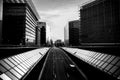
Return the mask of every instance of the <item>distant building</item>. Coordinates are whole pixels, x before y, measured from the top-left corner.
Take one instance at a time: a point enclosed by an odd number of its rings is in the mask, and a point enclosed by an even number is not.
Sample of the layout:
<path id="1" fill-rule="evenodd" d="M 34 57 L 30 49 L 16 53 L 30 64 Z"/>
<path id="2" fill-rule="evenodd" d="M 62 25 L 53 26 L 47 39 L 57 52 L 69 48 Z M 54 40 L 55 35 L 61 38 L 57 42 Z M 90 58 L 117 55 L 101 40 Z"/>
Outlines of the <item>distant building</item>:
<path id="1" fill-rule="evenodd" d="M 80 35 L 80 30 L 79 32 L 80 28 L 80 21 L 78 20 L 74 20 L 76 21 L 70 21 L 69 24 L 69 45 L 72 46 L 78 46 L 80 43 L 79 39 L 80 37 L 79 33 Z"/>
<path id="2" fill-rule="evenodd" d="M 40 32 L 41 36 L 41 45 L 44 46 L 46 45 L 46 23 L 44 22 L 40 22 L 41 28 L 41 34 Z"/>
<path id="3" fill-rule="evenodd" d="M 46 23 L 44 22 L 38 22 L 38 26 L 36 28 L 36 43 L 38 46 L 42 46 L 46 45 Z"/>
<path id="4" fill-rule="evenodd" d="M 119 4 L 120 6 L 120 0 L 97 0 L 93 1 L 89 3 L 83 5 L 80 10 L 80 15 L 81 27 L 81 31 L 82 35 L 81 36 L 82 40 L 82 44 L 85 45 L 115 45 L 120 43 L 120 16 L 119 18 L 120 14 L 120 9 Z"/>
<path id="5" fill-rule="evenodd" d="M 36 28 L 36 44 L 37 46 L 41 46 L 41 22 L 38 22 L 38 24 Z"/>
<path id="6" fill-rule="evenodd" d="M 4 0 L 3 11 L 3 24 L 2 33 L 3 43 L 7 45 L 29 45 L 27 46 L 31 45 L 35 45 L 36 41 L 35 43 L 36 39 L 35 41 L 36 37 L 36 32 L 37 22 L 39 18 L 39 16 L 31 0 Z"/>
<path id="7" fill-rule="evenodd" d="M 54 44 L 56 44 L 54 45 L 58 47 L 63 46 L 63 44 L 62 40 L 58 39 L 59 40 L 56 40 Z"/>
<path id="8" fill-rule="evenodd" d="M 69 29 L 68 25 L 64 27 L 64 42 L 65 46 L 69 46 Z"/>

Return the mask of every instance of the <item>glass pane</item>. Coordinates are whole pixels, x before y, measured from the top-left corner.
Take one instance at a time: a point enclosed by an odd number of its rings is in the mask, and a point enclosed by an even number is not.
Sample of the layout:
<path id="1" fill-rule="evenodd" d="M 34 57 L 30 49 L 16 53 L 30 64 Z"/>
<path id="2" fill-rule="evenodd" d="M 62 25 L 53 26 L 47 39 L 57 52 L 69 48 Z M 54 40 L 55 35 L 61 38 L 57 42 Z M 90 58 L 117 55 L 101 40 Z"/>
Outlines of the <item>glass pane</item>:
<path id="1" fill-rule="evenodd" d="M 17 65 L 18 64 L 14 59 L 10 58 L 7 58 L 13 63 L 15 64 L 13 65 Z"/>
<path id="2" fill-rule="evenodd" d="M 15 65 L 7 59 L 4 59 L 4 61 L 10 65 L 12 67 L 16 66 Z"/>
<path id="3" fill-rule="evenodd" d="M 2 60 L 0 62 L 1 66 L 2 65 L 7 69 L 9 70 L 11 68 L 7 63 Z"/>
<path id="4" fill-rule="evenodd" d="M 108 72 L 113 73 L 119 68 L 116 66 L 115 66 Z"/>
<path id="5" fill-rule="evenodd" d="M 2 74 L 1 76 L 0 74 L 0 78 L 3 80 L 13 80 L 6 75 L 7 74 Z"/>
<path id="6" fill-rule="evenodd" d="M 14 69 L 23 76 L 24 74 L 24 72 L 18 68 L 16 66 Z"/>
<path id="7" fill-rule="evenodd" d="M 13 69 L 11 69 L 10 72 L 12 73 L 19 79 L 22 77 L 18 72 Z"/>
<path id="8" fill-rule="evenodd" d="M 112 64 L 116 64 L 120 59 L 119 57 L 117 57 L 110 63 Z"/>
<path id="9" fill-rule="evenodd" d="M 110 64 L 104 69 L 108 71 L 111 70 L 109 69 L 113 67 L 114 66 Z"/>
<path id="10" fill-rule="evenodd" d="M 1 65 L 0 66 L 0 71 L 4 73 L 6 71 L 8 70 L 6 69 Z"/>
<path id="11" fill-rule="evenodd" d="M 27 72 L 22 66 L 18 65 L 17 67 L 20 69 L 25 73 Z"/>
<path id="12" fill-rule="evenodd" d="M 4 73 L 11 78 L 13 80 L 17 80 L 19 79 L 12 74 L 13 73 L 8 72 Z"/>

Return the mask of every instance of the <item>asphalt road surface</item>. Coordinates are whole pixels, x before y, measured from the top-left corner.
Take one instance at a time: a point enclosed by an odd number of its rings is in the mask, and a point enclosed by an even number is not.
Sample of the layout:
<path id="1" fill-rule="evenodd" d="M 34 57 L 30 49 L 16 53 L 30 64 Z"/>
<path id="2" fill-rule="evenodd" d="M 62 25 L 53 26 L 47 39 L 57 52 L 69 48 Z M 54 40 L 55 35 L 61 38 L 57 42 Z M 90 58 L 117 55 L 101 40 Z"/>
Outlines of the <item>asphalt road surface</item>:
<path id="1" fill-rule="evenodd" d="M 40 80 L 87 80 L 84 74 L 77 66 L 70 58 L 64 51 L 56 47 L 55 47 L 51 48 L 51 49 L 48 54 L 44 64 L 43 67 L 43 68 L 40 74 L 39 79 Z"/>

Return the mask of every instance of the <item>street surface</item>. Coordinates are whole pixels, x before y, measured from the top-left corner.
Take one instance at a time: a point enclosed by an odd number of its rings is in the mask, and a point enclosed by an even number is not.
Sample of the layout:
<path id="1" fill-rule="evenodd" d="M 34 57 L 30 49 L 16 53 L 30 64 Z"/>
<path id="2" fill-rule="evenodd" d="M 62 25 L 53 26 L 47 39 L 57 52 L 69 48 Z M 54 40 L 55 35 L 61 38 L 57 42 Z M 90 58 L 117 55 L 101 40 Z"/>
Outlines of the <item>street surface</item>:
<path id="1" fill-rule="evenodd" d="M 39 80 L 87 80 L 84 74 L 77 66 L 68 56 L 64 51 L 56 47 L 53 47 L 49 52 L 45 62 L 43 66 L 43 68 L 39 77 Z"/>

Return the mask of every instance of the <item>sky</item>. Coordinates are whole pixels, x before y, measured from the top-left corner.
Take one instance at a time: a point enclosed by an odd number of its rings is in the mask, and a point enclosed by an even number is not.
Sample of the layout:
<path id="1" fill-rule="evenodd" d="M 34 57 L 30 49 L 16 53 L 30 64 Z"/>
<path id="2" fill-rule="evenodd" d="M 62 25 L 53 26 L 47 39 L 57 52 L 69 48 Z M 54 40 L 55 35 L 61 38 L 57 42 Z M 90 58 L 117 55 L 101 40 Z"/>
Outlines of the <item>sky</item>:
<path id="1" fill-rule="evenodd" d="M 91 1 L 89 0 L 32 0 L 37 10 L 37 11 L 41 18 L 40 21 L 43 21 L 47 23 L 47 29 L 49 29 L 47 35 L 49 35 L 50 38 L 54 41 L 58 39 L 62 39 L 60 40 L 64 41 L 64 27 L 67 26 L 68 22 L 68 21 L 77 20 L 78 20 L 80 15 L 79 16 L 80 11 L 79 13 L 80 6 L 84 3 L 88 1 Z"/>

